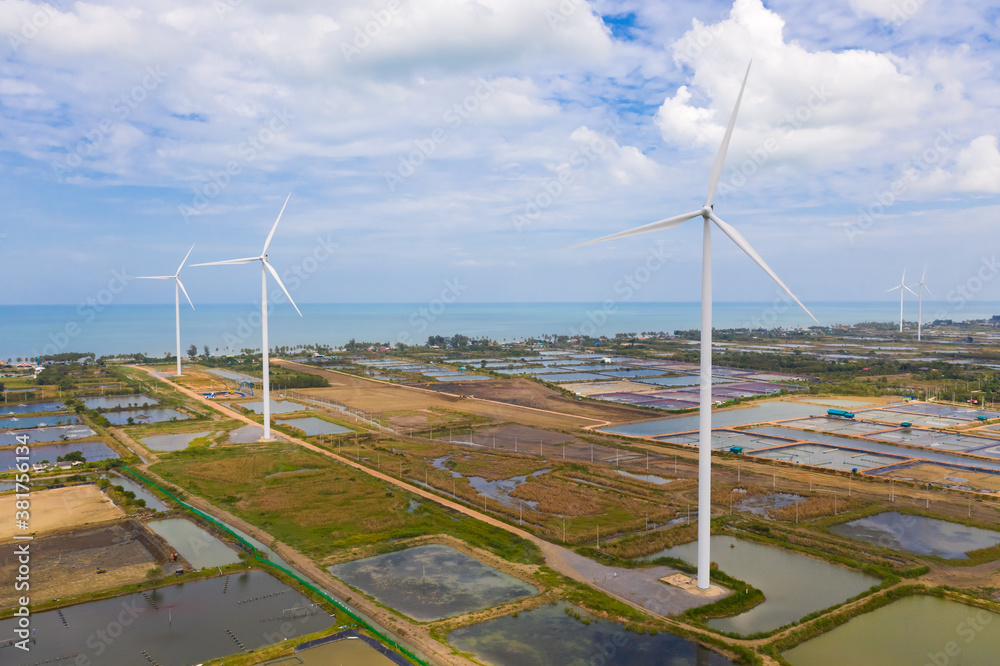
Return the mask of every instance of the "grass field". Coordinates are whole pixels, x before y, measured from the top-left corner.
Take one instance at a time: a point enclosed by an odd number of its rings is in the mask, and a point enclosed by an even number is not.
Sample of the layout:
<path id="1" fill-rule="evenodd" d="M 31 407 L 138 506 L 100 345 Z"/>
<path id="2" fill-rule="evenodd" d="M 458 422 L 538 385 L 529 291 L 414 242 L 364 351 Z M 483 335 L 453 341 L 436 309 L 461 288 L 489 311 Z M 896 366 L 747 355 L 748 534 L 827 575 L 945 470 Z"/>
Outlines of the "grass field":
<path id="1" fill-rule="evenodd" d="M 390 547 L 394 540 L 428 534 L 446 533 L 458 537 L 475 546 L 487 549 L 511 561 L 532 562 L 540 558 L 534 546 L 502 530 L 482 524 L 400 491 L 378 480 L 295 446 L 277 443 L 209 449 L 196 449 L 163 456 L 151 469 L 164 478 L 263 529 L 314 559 L 323 559 L 341 550 L 363 546 Z"/>

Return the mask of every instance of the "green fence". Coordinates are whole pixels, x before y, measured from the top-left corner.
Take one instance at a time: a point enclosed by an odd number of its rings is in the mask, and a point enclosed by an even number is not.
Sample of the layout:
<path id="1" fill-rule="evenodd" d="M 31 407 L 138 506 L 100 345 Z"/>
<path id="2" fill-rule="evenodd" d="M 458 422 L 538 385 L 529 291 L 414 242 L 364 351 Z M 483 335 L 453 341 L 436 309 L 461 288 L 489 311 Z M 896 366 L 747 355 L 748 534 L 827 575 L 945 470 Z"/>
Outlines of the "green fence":
<path id="1" fill-rule="evenodd" d="M 294 571 L 279 565 L 261 556 L 256 547 L 223 523 L 211 516 L 184 502 L 158 484 L 127 466 L 121 468 L 145 483 L 154 487 L 172 499 L 185 509 L 227 533 L 243 547 L 247 552 L 252 553 L 258 563 L 278 570 L 291 577 L 304 587 L 312 591 L 328 601 L 339 610 L 347 615 L 382 642 L 391 646 L 398 652 L 416 664 L 423 666 L 431 666 L 405 647 L 400 645 L 383 634 L 369 623 L 344 605 L 341 601 L 304 578 Z"/>

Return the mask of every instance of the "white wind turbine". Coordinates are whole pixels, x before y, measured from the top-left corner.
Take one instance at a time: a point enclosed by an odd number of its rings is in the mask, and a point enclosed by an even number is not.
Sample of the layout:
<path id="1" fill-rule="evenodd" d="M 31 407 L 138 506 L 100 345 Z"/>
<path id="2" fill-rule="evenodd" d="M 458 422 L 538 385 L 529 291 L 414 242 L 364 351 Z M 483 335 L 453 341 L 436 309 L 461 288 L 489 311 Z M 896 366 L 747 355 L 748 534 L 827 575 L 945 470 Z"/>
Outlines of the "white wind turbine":
<path id="1" fill-rule="evenodd" d="M 179 304 L 179 292 L 182 290 L 193 310 L 195 309 L 187 292 L 179 278 L 179 274 L 185 263 L 193 250 L 193 244 L 179 266 L 176 273 L 171 276 L 138 276 L 138 279 L 175 280 L 175 308 L 176 330 L 177 376 L 181 376 L 182 372 L 181 363 L 181 348 L 180 327 Z"/>
<path id="2" fill-rule="evenodd" d="M 929 295 L 934 296 L 925 283 L 926 267 L 925 267 L 920 281 L 912 286 L 917 287 L 918 303 L 918 341 L 922 341 L 922 294 L 925 289 Z"/>
<path id="3" fill-rule="evenodd" d="M 905 285 L 905 270 L 904 268 L 900 284 L 885 291 L 888 293 L 896 290 L 900 290 L 900 320 L 899 331 L 903 332 L 903 304 L 904 290 L 916 295 L 909 287 Z"/>
<path id="4" fill-rule="evenodd" d="M 290 294 L 283 284 L 278 275 L 268 261 L 268 249 L 286 206 L 291 195 L 289 194 L 266 240 L 260 256 L 197 264 L 193 266 L 227 265 L 234 264 L 246 264 L 260 261 L 262 270 L 262 303 L 261 307 L 262 327 L 262 350 L 263 410 L 263 424 L 264 430 L 263 439 L 268 441 L 271 437 L 270 418 L 269 366 L 268 328 L 267 307 L 267 274 L 270 273 L 301 317 L 302 315 Z"/>
<path id="5" fill-rule="evenodd" d="M 716 215 L 713 208 L 714 195 L 718 185 L 749 71 L 749 64 L 740 92 L 710 173 L 706 203 L 699 209 L 584 243 L 572 246 L 576 247 L 674 227 L 699 216 L 703 218 L 702 306 L 701 315 L 700 376 L 699 443 L 699 475 L 697 587 L 704 590 L 710 588 L 711 452 L 712 365 L 712 284 L 711 261 L 711 223 L 720 229 L 782 288 L 816 322 L 812 314 L 769 267 L 739 232 Z"/>

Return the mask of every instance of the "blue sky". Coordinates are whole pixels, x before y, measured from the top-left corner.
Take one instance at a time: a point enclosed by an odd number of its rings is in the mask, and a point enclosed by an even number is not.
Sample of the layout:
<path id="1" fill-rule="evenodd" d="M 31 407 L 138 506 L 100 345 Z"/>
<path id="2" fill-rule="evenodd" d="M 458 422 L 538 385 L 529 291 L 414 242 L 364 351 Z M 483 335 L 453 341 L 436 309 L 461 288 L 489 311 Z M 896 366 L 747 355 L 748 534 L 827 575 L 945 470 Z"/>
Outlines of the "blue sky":
<path id="1" fill-rule="evenodd" d="M 299 271 L 292 295 L 301 302 L 429 302 L 452 280 L 464 283 L 463 301 L 598 301 L 623 297 L 616 287 L 625 276 L 649 276 L 627 298 L 638 301 L 688 301 L 699 297 L 701 231 L 697 219 L 671 231 L 561 252 L 559 248 L 699 207 L 704 201 L 707 175 L 749 59 L 753 64 L 716 205 L 804 301 L 884 299 L 905 268 L 914 279 L 928 266 L 927 283 L 941 299 L 979 274 L 981 300 L 1000 300 L 993 259 L 1000 187 L 998 48 L 998 11 L 985 2 L 947 3 L 912 0 L 673 2 L 550 0 L 450 0 L 276 3 L 250 0 L 41 3 L 1 0 L 0 131 L 0 247 L 5 267 L 0 304 L 80 303 L 105 288 L 115 275 L 170 274 L 193 242 L 192 263 L 256 255 L 288 191 L 293 194 L 270 252 L 272 265 L 287 276 Z M 716 300 L 772 301 L 778 288 L 719 232 L 714 235 Z M 260 294 L 256 270 L 245 267 L 184 269 L 184 281 L 195 303 L 251 301 Z M 115 297 L 118 303 L 169 302 L 174 295 L 164 283 L 131 280 Z"/>

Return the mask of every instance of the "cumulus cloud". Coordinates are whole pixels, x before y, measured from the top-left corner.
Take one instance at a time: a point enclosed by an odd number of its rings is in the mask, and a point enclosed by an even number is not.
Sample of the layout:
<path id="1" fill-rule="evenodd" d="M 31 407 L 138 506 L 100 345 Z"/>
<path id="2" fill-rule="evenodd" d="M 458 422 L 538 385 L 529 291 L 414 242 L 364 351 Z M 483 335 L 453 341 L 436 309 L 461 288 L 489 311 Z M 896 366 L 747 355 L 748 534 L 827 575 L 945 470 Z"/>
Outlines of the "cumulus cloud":
<path id="1" fill-rule="evenodd" d="M 996 135 L 983 135 L 974 139 L 946 164 L 935 168 L 917 180 L 924 195 L 931 194 L 963 193 L 974 194 L 1000 194 L 1000 152 Z"/>

